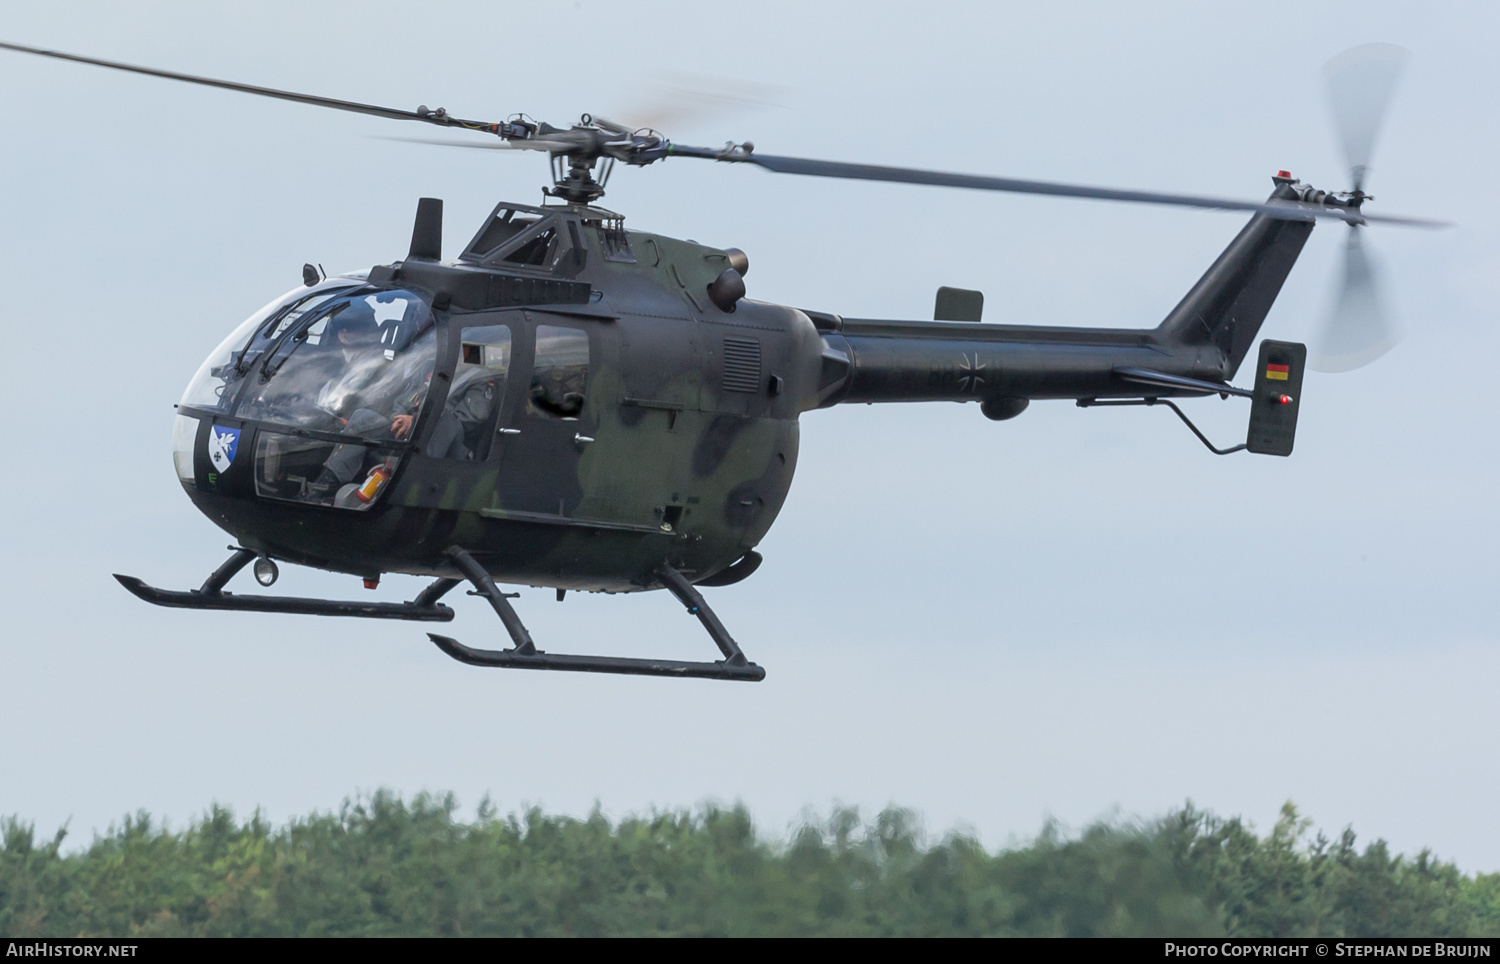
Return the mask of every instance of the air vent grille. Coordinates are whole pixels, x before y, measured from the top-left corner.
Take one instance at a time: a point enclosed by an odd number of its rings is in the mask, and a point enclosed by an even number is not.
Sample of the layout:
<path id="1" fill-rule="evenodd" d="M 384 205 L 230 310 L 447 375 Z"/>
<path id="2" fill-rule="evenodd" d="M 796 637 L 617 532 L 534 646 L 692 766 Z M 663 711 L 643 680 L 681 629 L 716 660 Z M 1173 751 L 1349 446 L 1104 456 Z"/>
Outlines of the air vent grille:
<path id="1" fill-rule="evenodd" d="M 761 386 L 761 345 L 757 339 L 726 336 L 723 340 L 723 388 L 730 392 L 757 393 Z"/>

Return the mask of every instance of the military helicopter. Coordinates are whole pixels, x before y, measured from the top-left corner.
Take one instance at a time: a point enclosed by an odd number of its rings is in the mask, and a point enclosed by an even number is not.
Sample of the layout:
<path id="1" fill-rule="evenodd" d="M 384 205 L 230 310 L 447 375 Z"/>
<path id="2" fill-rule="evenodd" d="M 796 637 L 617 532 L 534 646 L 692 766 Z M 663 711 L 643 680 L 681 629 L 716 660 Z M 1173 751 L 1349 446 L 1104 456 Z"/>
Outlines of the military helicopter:
<path id="1" fill-rule="evenodd" d="M 3 49 L 465 132 L 472 139 L 438 144 L 547 153 L 554 175 L 542 206 L 500 202 L 456 257 L 443 258 L 441 199 L 420 199 L 407 256 L 358 273 L 330 276 L 306 264 L 301 285 L 272 301 L 229 333 L 193 376 L 177 408 L 172 441 L 176 473 L 193 504 L 236 539 L 231 555 L 195 591 L 160 590 L 131 575 L 115 578 L 141 600 L 167 607 L 449 622 L 455 613 L 440 600 L 466 581 L 493 606 L 514 645 L 505 650 L 475 649 L 444 635 L 428 634 L 443 652 L 467 665 L 756 681 L 764 678 L 698 592 L 746 580 L 763 562 L 757 550 L 787 496 L 798 457 L 798 420 L 804 413 L 845 403 L 971 401 L 991 420 L 1016 418 L 1036 399 L 1073 399 L 1078 406 L 1165 405 L 1213 452 L 1292 453 L 1308 349 L 1299 343 L 1262 340 L 1251 389 L 1231 384 L 1318 219 L 1348 224 L 1343 294 L 1325 337 L 1324 368 L 1339 370 L 1370 362 L 1392 344 L 1359 233 L 1368 222 L 1435 227 L 1440 221 L 1365 213 L 1364 173 L 1404 52 L 1384 44 L 1357 48 L 1331 63 L 1327 74 L 1353 185 L 1345 192 L 1322 191 L 1279 170 L 1265 201 L 1134 191 L 760 154 L 750 142 L 700 148 L 586 114 L 566 128 L 515 115 L 503 122 L 464 120 L 443 109 L 396 110 L 0 42 Z M 851 318 L 747 298 L 747 254 L 625 228 L 623 216 L 598 206 L 612 169 L 680 158 L 755 165 L 776 173 L 1245 211 L 1251 219 L 1158 327 L 1137 329 L 985 325 L 982 292 L 940 287 L 932 321 Z M 701 621 L 723 658 L 699 662 L 547 653 L 537 647 L 499 583 L 612 594 L 665 588 Z M 434 580 L 409 602 L 365 602 L 229 593 L 227 583 L 247 565 L 264 588 L 278 580 L 278 561 L 360 576 L 371 589 L 389 572 Z M 1171 399 L 1216 396 L 1251 400 L 1246 441 L 1216 448 Z"/>

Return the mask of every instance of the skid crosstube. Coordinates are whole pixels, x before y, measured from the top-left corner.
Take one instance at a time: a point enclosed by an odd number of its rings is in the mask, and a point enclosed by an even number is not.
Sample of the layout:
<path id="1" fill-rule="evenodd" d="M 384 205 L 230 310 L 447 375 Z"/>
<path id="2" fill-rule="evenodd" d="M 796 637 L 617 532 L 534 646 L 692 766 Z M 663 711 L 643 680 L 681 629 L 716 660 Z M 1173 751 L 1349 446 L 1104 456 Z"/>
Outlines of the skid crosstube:
<path id="1" fill-rule="evenodd" d="M 429 633 L 429 638 L 447 655 L 470 666 L 715 679 L 755 682 L 764 679 L 765 669 L 749 661 L 696 589 L 677 570 L 665 565 L 658 575 L 662 583 L 701 622 L 725 657 L 721 661 L 699 662 L 637 658 L 549 654 L 538 650 L 504 593 L 500 591 L 482 565 L 459 546 L 449 548 L 448 556 L 482 596 L 489 600 L 515 644 L 514 648 L 502 651 L 471 648 L 451 638 Z"/>
<path id="2" fill-rule="evenodd" d="M 158 589 L 135 577 L 115 574 L 117 581 L 138 598 L 158 606 L 204 610 L 222 610 L 446 622 L 454 619 L 454 610 L 436 601 L 460 582 L 454 579 L 438 579 L 411 602 L 402 603 L 346 601 L 253 595 L 247 596 L 223 592 L 223 586 L 257 556 L 253 550 L 233 547 L 233 554 L 208 579 L 199 590 L 175 591 Z"/>

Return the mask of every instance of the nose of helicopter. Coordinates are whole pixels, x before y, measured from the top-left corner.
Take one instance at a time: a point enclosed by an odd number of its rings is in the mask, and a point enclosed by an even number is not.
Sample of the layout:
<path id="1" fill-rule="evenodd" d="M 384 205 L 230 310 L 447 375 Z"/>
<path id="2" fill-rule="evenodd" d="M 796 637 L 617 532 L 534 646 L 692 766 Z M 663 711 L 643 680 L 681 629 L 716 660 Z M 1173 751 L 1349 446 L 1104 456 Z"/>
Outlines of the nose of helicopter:
<path id="1" fill-rule="evenodd" d="M 236 425 L 222 425 L 216 420 L 200 418 L 198 414 L 179 413 L 175 416 L 172 434 L 172 451 L 174 467 L 180 482 L 191 489 L 200 487 L 199 482 L 206 482 L 211 487 L 217 487 L 218 477 L 234 463 L 239 452 L 243 429 Z M 207 422 L 208 432 L 202 431 Z"/>
<path id="2" fill-rule="evenodd" d="M 172 438 L 172 451 L 174 465 L 179 481 L 190 486 L 195 480 L 194 460 L 195 456 L 195 443 L 199 426 L 199 418 L 178 413 L 174 419 Z"/>

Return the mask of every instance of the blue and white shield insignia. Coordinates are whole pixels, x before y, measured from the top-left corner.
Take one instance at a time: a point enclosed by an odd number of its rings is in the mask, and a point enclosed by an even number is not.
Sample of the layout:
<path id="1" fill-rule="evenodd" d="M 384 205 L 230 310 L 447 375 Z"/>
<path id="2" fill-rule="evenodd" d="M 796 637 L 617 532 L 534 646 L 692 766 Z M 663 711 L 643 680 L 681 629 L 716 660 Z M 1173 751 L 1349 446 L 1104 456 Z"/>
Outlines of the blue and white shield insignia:
<path id="1" fill-rule="evenodd" d="M 208 440 L 208 453 L 213 466 L 220 472 L 225 471 L 234 459 L 241 430 L 213 425 Z"/>

